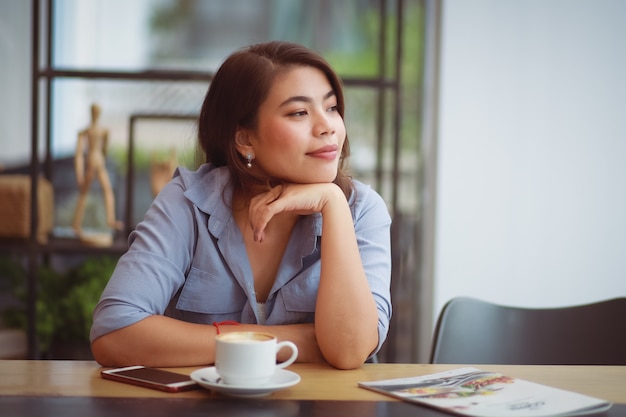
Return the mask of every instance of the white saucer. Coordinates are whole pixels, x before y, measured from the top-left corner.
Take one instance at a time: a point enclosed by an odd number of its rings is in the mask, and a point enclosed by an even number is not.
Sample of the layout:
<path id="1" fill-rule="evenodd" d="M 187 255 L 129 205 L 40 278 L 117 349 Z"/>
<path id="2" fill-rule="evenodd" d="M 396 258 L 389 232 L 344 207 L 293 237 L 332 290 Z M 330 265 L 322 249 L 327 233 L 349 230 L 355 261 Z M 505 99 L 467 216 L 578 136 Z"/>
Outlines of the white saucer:
<path id="1" fill-rule="evenodd" d="M 195 382 L 205 388 L 233 396 L 248 397 L 258 397 L 267 395 L 275 391 L 292 386 L 298 383 L 301 379 L 299 375 L 290 371 L 282 369 L 277 369 L 275 374 L 267 384 L 256 386 L 228 385 L 219 380 L 219 376 L 214 367 L 207 367 L 192 372 L 190 376 Z"/>

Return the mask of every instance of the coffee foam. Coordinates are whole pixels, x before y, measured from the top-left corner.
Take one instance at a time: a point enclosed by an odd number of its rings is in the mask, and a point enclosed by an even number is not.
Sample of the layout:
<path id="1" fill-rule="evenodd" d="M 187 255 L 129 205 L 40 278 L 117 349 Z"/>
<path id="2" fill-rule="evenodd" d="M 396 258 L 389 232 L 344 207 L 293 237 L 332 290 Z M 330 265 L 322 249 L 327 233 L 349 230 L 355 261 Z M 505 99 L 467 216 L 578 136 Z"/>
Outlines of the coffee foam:
<path id="1" fill-rule="evenodd" d="M 225 342 L 238 343 L 256 343 L 265 342 L 274 339 L 274 336 L 266 333 L 250 332 L 234 332 L 225 334 L 219 336 L 220 340 Z"/>

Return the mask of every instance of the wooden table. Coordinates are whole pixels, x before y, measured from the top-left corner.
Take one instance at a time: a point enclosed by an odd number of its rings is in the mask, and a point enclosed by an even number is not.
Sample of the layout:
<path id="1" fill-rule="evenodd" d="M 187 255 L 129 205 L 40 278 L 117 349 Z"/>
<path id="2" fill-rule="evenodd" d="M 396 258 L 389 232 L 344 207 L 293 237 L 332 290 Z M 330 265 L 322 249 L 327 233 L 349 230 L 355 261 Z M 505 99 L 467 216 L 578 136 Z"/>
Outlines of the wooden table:
<path id="1" fill-rule="evenodd" d="M 118 398 L 152 399 L 156 398 L 181 399 L 198 399 L 233 403 L 233 398 L 204 389 L 172 394 L 102 379 L 100 375 L 101 368 L 97 363 L 89 361 L 50 361 L 0 360 L 0 415 L 9 415 L 2 412 L 2 399 L 11 404 L 17 404 L 15 398 L 70 398 L 105 399 Z M 320 404 L 335 404 L 339 402 L 348 402 L 355 407 L 365 407 L 357 417 L 372 415 L 393 415 L 383 410 L 398 401 L 390 397 L 357 387 L 359 381 L 396 378 L 429 374 L 460 367 L 460 365 L 398 364 L 366 364 L 357 370 L 341 371 L 324 364 L 295 364 L 287 369 L 299 374 L 302 379 L 299 384 L 256 400 L 255 404 L 271 403 L 284 405 L 293 403 Z M 626 414 L 626 366 L 522 366 L 478 365 L 480 369 L 499 372 L 511 376 L 601 398 L 623 406 L 614 407 L 610 416 Z M 188 368 L 168 368 L 173 371 L 188 374 L 200 367 Z M 401 406 L 414 411 L 422 408 L 404 402 Z M 422 413 L 412 415 L 446 415 L 429 410 Z"/>

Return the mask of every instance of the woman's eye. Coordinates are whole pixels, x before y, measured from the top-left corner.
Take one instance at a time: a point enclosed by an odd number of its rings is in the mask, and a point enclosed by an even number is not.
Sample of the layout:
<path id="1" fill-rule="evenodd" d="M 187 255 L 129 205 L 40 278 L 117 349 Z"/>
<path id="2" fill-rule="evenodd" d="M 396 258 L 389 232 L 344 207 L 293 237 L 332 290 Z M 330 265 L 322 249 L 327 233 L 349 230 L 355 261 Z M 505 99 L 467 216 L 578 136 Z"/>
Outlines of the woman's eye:
<path id="1" fill-rule="evenodd" d="M 328 109 L 329 112 L 337 112 L 338 110 L 338 106 L 336 105 L 334 105 L 330 107 Z"/>
<path id="2" fill-rule="evenodd" d="M 298 117 L 307 115 L 307 112 L 304 110 L 299 110 L 301 111 L 297 111 L 290 113 L 289 112 L 289 116 L 291 116 Z"/>

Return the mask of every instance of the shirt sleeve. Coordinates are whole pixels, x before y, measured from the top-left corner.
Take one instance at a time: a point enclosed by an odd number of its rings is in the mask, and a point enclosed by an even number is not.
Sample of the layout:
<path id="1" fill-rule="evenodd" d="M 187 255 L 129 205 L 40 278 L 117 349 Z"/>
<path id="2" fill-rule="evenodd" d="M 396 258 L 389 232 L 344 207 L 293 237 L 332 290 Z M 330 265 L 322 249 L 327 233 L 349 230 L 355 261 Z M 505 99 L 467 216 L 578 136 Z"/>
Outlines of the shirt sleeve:
<path id="1" fill-rule="evenodd" d="M 119 260 L 113 273 L 94 311 L 92 328 L 90 334 L 91 341 L 110 332 L 133 324 L 151 315 L 164 313 L 170 301 L 183 284 L 190 264 L 195 238 L 194 234 L 196 229 L 193 204 L 183 196 L 182 180 L 174 178 L 155 199 L 148 210 L 144 219 L 129 236 L 129 249 Z"/>
<path id="2" fill-rule="evenodd" d="M 368 186 L 357 183 L 355 201 L 352 206 L 357 242 L 365 273 L 378 310 L 378 327 L 379 339 L 377 348 L 372 355 L 379 351 L 387 336 L 392 310 L 390 287 L 391 283 L 391 249 L 390 236 L 391 218 L 387 207 L 381 196 Z"/>

